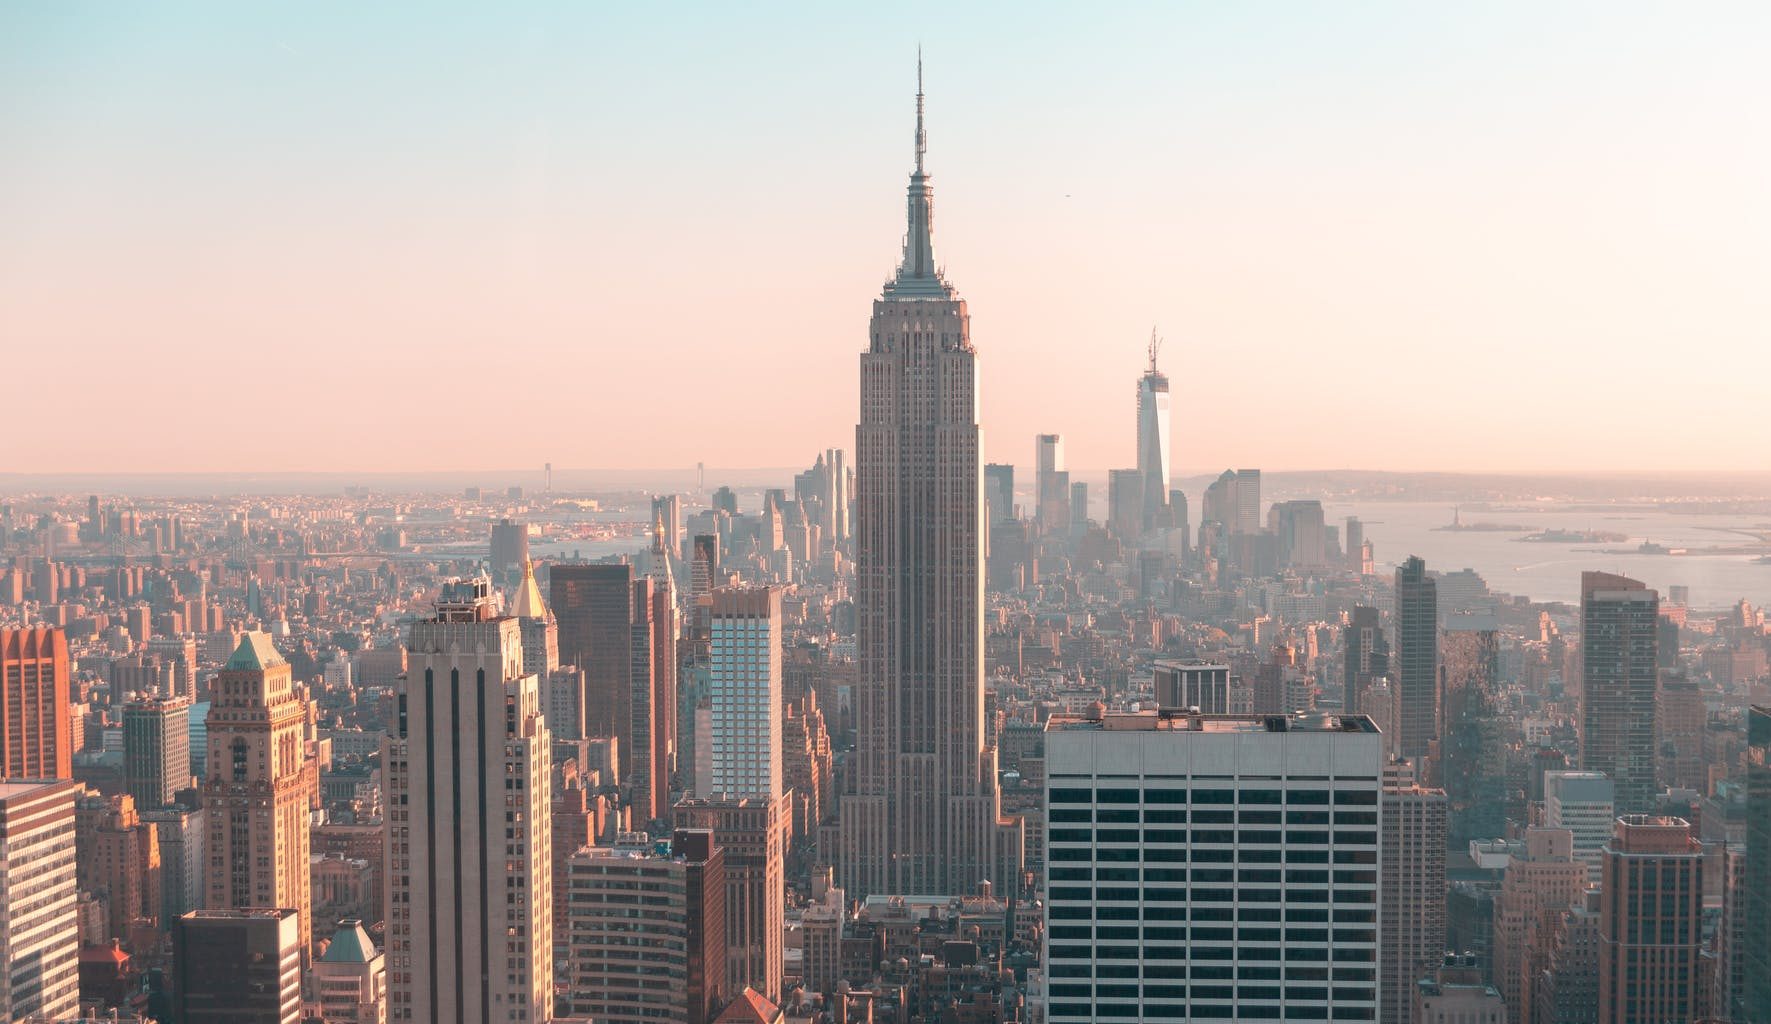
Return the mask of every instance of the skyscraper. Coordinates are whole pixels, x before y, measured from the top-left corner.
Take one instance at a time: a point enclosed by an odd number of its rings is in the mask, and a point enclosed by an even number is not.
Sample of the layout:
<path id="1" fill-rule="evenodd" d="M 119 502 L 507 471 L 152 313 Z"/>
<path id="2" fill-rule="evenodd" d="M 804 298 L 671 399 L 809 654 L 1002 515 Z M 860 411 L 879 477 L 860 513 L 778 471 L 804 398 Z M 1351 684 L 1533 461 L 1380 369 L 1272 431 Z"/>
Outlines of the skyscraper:
<path id="1" fill-rule="evenodd" d="M 1014 485 L 1014 466 L 1010 464 L 992 464 L 985 465 L 987 525 L 1015 518 Z"/>
<path id="2" fill-rule="evenodd" d="M 0 697 L 4 703 L 0 725 L 0 765 L 8 779 L 72 779 L 72 755 L 69 711 L 70 701 L 69 659 L 65 634 L 61 629 L 39 627 L 26 629 L 0 629 Z"/>
<path id="3" fill-rule="evenodd" d="M 190 716 L 191 703 L 188 697 L 151 696 L 139 698 L 126 704 L 123 710 L 125 785 L 139 810 L 153 810 L 172 804 L 176 792 L 191 785 Z"/>
<path id="4" fill-rule="evenodd" d="M 196 910 L 184 915 L 173 929 L 175 1019 L 184 1024 L 298 1024 L 301 1018 L 301 974 L 304 955 L 296 912 L 288 908 L 242 910 Z"/>
<path id="5" fill-rule="evenodd" d="M 978 378 L 966 304 L 935 263 L 919 69 L 915 162 L 908 192 L 908 223 L 902 261 L 873 307 L 869 347 L 862 355 L 856 477 L 857 749 L 855 790 L 842 804 L 841 882 L 854 894 L 973 893 L 981 880 L 1002 878 L 997 860 L 999 803 L 994 751 L 986 746 L 983 707 L 983 585 L 981 439 L 977 416 Z"/>
<path id="6" fill-rule="evenodd" d="M 1170 399 L 1168 378 L 1157 369 L 1157 359 L 1161 343 L 1153 328 L 1148 351 L 1148 367 L 1137 383 L 1137 468 L 1143 480 L 1143 506 L 1142 525 L 1145 530 L 1168 524 L 1164 515 L 1171 477 L 1170 446 Z"/>
<path id="7" fill-rule="evenodd" d="M 1547 827 L 1569 830 L 1573 836 L 1573 855 L 1586 864 L 1591 882 L 1598 883 L 1601 878 L 1604 846 L 1613 838 L 1616 815 L 1615 783 L 1599 772 L 1549 771 L 1544 774 L 1544 822 Z"/>
<path id="8" fill-rule="evenodd" d="M 1656 791 L 1655 708 L 1657 693 L 1658 594 L 1637 580 L 1605 573 L 1582 573 L 1582 697 L 1581 768 L 1610 775 L 1616 787 L 1616 809 L 1621 814 L 1651 811 Z"/>
<path id="9" fill-rule="evenodd" d="M 1742 946 L 1745 952 L 1743 1004 L 1734 1019 L 1752 1024 L 1771 1024 L 1771 707 L 1751 706 L 1747 716 L 1747 800 L 1745 858 L 1740 881 Z"/>
<path id="10" fill-rule="evenodd" d="M 753 797 L 773 798 L 782 795 L 782 739 L 781 594 L 777 589 L 765 588 L 722 588 L 713 594 L 711 646 L 711 688 L 713 727 L 711 791 L 702 795 L 719 799 Z"/>
<path id="11" fill-rule="evenodd" d="M 1267 1019 L 1374 1020 L 1378 1009 L 1381 742 L 1373 723 L 1358 716 L 1207 716 L 1147 711 L 1086 717 L 1053 716 L 1045 735 L 1048 832 L 1045 974 L 1049 979 L 1047 1021 Z"/>
<path id="12" fill-rule="evenodd" d="M 205 830 L 204 907 L 215 910 L 281 907 L 295 910 L 301 950 L 306 957 L 312 934 L 309 808 L 318 783 L 316 767 L 305 760 L 303 745 L 305 706 L 292 690 L 292 669 L 264 632 L 248 631 L 215 679 L 207 722 L 207 760 L 201 785 Z"/>
<path id="13" fill-rule="evenodd" d="M 1599 1024 L 1648 1024 L 1696 1020 L 1701 1006 L 1703 935 L 1703 845 L 1690 834 L 1690 826 L 1683 818 L 1625 814 L 1616 821 L 1614 837 L 1604 850 L 1604 874 L 1601 890 Z"/>
<path id="14" fill-rule="evenodd" d="M 518 619 L 520 624 L 524 657 L 524 673 L 536 675 L 544 681 L 560 665 L 557 621 L 543 599 L 534 574 L 533 561 L 525 559 L 522 565 L 522 576 L 509 603 L 509 614 Z"/>
<path id="15" fill-rule="evenodd" d="M 1145 492 L 1145 478 L 1141 469 L 1109 470 L 1109 498 L 1108 525 L 1110 530 L 1125 543 L 1135 543 L 1143 533 L 1146 519 Z"/>
<path id="16" fill-rule="evenodd" d="M 1071 512 L 1068 473 L 1065 468 L 1064 446 L 1061 434 L 1052 433 L 1036 435 L 1035 484 L 1036 516 L 1041 532 L 1048 535 L 1062 535 L 1068 532 L 1071 521 Z M 964 313 L 964 304 L 960 302 L 960 316 L 965 319 L 967 341 L 969 345 L 969 316 Z M 874 322 L 878 323 L 877 311 Z"/>
<path id="17" fill-rule="evenodd" d="M 387 777 L 388 955 L 391 1021 L 448 1021 L 472 1024 L 551 1018 L 554 1000 L 550 792 L 551 742 L 535 677 L 524 674 L 519 622 L 494 613 L 488 579 L 446 583 L 434 618 L 412 624 L 408 673 L 397 700 L 397 719 L 383 746 L 383 764 Z"/>
<path id="18" fill-rule="evenodd" d="M 76 905 L 79 892 L 75 844 L 75 794 L 79 787 L 72 781 L 40 782 L 0 782 L 0 972 L 0 1021 L 73 1019 L 79 1015 L 79 934 Z"/>
<path id="19" fill-rule="evenodd" d="M 1438 639 L 1436 580 L 1427 575 L 1424 560 L 1412 555 L 1397 569 L 1395 577 L 1396 682 L 1398 735 L 1396 749 L 1400 755 L 1415 761 L 1427 755 L 1437 737 L 1439 718 Z"/>
<path id="20" fill-rule="evenodd" d="M 1381 627 L 1378 608 L 1355 605 L 1343 630 L 1343 671 L 1345 692 L 1344 705 L 1350 713 L 1368 713 L 1363 704 L 1364 691 L 1376 680 L 1388 675 L 1390 651 Z M 1379 720 L 1380 728 L 1389 729 L 1388 721 Z"/>
<path id="21" fill-rule="evenodd" d="M 1444 955 L 1447 931 L 1447 903 L 1446 870 L 1448 817 L 1445 791 L 1420 787 L 1411 764 L 1396 761 L 1385 768 L 1382 812 L 1380 874 L 1380 1021 L 1384 1024 L 1415 1024 L 1414 992 L 1419 981 L 1430 976 Z"/>

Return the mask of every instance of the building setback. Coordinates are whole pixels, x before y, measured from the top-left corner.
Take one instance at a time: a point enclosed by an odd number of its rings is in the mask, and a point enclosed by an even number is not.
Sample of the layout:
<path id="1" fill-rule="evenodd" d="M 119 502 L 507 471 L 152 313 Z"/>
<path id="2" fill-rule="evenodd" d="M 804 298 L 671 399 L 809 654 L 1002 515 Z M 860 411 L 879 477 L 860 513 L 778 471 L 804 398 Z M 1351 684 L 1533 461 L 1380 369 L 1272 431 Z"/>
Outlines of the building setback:
<path id="1" fill-rule="evenodd" d="M 0 962 L 5 964 L 5 985 L 0 987 L 0 1020 L 13 1021 L 40 1016 L 48 1020 L 78 1017 L 80 1008 L 75 806 L 76 782 L 65 781 L 11 781 L 0 783 Z"/>

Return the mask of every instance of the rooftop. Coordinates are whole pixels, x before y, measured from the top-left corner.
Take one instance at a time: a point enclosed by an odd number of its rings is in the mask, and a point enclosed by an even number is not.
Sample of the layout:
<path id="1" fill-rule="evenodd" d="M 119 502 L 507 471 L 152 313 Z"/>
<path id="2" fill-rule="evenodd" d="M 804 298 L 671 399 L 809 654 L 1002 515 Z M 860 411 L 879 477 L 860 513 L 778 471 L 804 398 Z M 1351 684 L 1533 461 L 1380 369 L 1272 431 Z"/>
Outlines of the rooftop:
<path id="1" fill-rule="evenodd" d="M 270 667 L 284 665 L 285 661 L 275 648 L 268 633 L 257 630 L 242 632 L 240 643 L 225 665 L 227 671 L 261 671 Z"/>
<path id="2" fill-rule="evenodd" d="M 1161 731 L 1246 734 L 1300 732 L 1321 733 L 1378 733 L 1378 728 L 1368 716 L 1325 713 L 1285 715 L 1211 715 L 1176 709 L 1111 712 L 1088 716 L 1054 715 L 1047 724 L 1048 731 Z"/>

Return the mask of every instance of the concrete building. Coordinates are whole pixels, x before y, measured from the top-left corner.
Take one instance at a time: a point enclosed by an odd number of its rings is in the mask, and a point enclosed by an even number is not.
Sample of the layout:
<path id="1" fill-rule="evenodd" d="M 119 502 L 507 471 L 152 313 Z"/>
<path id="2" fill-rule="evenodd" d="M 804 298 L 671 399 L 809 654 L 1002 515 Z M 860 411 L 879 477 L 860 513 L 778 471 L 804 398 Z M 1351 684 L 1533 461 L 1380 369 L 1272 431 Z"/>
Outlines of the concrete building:
<path id="1" fill-rule="evenodd" d="M 126 789 L 135 800 L 138 810 L 154 810 L 170 805 L 178 791 L 189 787 L 191 782 L 190 721 L 191 700 L 183 695 L 142 697 L 125 704 L 123 710 L 124 770 Z"/>
<path id="2" fill-rule="evenodd" d="M 1637 580 L 1605 573 L 1582 573 L 1582 614 L 1581 768 L 1610 776 L 1616 787 L 1616 807 L 1620 814 L 1652 811 L 1656 793 L 1656 727 L 1658 611 L 1658 594 Z"/>
<path id="3" fill-rule="evenodd" d="M 1600 930 L 1599 1024 L 1654 1024 L 1697 1020 L 1703 1007 L 1703 852 L 1685 819 L 1626 814 L 1617 820 L 1614 838 L 1605 848 Z"/>
<path id="4" fill-rule="evenodd" d="M 654 842 L 642 834 L 627 834 L 608 846 L 587 846 L 571 856 L 568 869 L 570 950 L 568 983 L 573 1013 L 611 1024 L 651 1024 L 662 1020 L 706 1024 L 726 1001 L 723 856 L 710 832 L 679 830 L 670 844 Z"/>
<path id="5" fill-rule="evenodd" d="M 296 911 L 292 909 L 257 910 L 195 910 L 181 917 L 173 930 L 174 944 L 173 985 L 174 1019 L 183 1024 L 300 1024 L 302 1007 L 301 979 L 303 954 Z"/>
<path id="6" fill-rule="evenodd" d="M 360 920 L 348 919 L 339 921 L 325 951 L 313 964 L 313 992 L 325 1024 L 387 1024 L 386 964 L 384 954 L 377 950 Z"/>
<path id="7" fill-rule="evenodd" d="M 1429 754 L 1437 740 L 1440 719 L 1437 599 L 1437 582 L 1427 574 L 1424 560 L 1411 556 L 1395 572 L 1395 621 L 1396 643 L 1394 684 L 1397 700 L 1398 754 L 1417 762 Z"/>
<path id="8" fill-rule="evenodd" d="M 983 523 L 977 356 L 970 339 L 968 307 L 936 264 L 932 238 L 932 186 L 924 165 L 926 150 L 919 81 L 915 161 L 908 192 L 907 227 L 902 261 L 873 307 L 868 347 L 861 357 L 860 414 L 857 430 L 855 615 L 858 666 L 854 787 L 842 800 L 838 881 L 857 896 L 879 893 L 965 893 L 987 879 L 1020 875 L 1019 827 L 1001 824 L 995 753 L 985 740 L 983 677 Z"/>
<path id="9" fill-rule="evenodd" d="M 535 677 L 524 674 L 519 621 L 495 614 L 487 578 L 446 583 L 433 618 L 411 625 L 408 677 L 398 696 L 396 723 L 384 745 L 383 762 L 389 793 L 387 826 L 389 1019 L 396 1022 L 445 1020 L 467 1024 L 550 1019 L 554 1001 L 550 792 L 551 742 Z"/>
<path id="10" fill-rule="evenodd" d="M 1374 1019 L 1378 1010 L 1381 745 L 1376 727 L 1362 716 L 1201 716 L 1151 712 L 1053 717 L 1046 731 L 1048 833 L 1045 974 L 1049 981 L 1046 1019 L 1054 1024 L 1102 1020 L 1102 1007 L 1133 1019 L 1273 1018 Z"/>
<path id="11" fill-rule="evenodd" d="M 80 1008 L 79 945 L 76 905 L 79 890 L 75 843 L 75 796 L 79 785 L 66 781 L 11 781 L 0 783 L 0 964 L 4 964 L 5 984 L 0 987 L 0 1020 L 17 1021 L 39 1017 L 54 1020 L 78 1016 Z"/>
<path id="12" fill-rule="evenodd" d="M 308 709 L 293 689 L 293 670 L 264 632 L 247 631 L 215 679 L 207 722 L 208 758 L 201 787 L 204 813 L 206 870 L 203 907 L 214 910 L 280 907 L 295 910 L 304 962 L 310 956 L 312 925 L 310 808 L 318 786 L 317 767 L 305 757 L 303 740 Z"/>
<path id="13" fill-rule="evenodd" d="M 737 800 L 684 800 L 673 809 L 676 830 L 710 833 L 722 854 L 725 885 L 724 910 L 726 975 L 722 991 L 734 993 L 748 986 L 774 999 L 779 997 L 783 985 L 785 954 L 785 899 L 784 863 L 791 804 L 787 798 L 750 797 Z"/>
<path id="14" fill-rule="evenodd" d="M 1506 1024 L 1506 1007 L 1498 989 L 1487 982 L 1480 967 L 1459 957 L 1447 956 L 1442 963 L 1414 985 L 1410 994 L 1412 1001 L 1410 1019 L 1417 1024 Z"/>
<path id="15" fill-rule="evenodd" d="M 27 629 L 0 629 L 0 761 L 7 779 L 72 779 L 69 658 L 66 637 L 62 629 L 39 627 Z"/>
<path id="16" fill-rule="evenodd" d="M 1418 984 L 1442 964 L 1447 934 L 1447 802 L 1444 790 L 1419 786 L 1412 765 L 1400 760 L 1385 767 L 1381 828 L 1380 953 L 1380 1021 L 1384 1024 L 1418 1024 L 1415 1014 Z"/>
<path id="17" fill-rule="evenodd" d="M 1615 789 L 1612 780 L 1600 773 L 1579 771 L 1549 771 L 1544 774 L 1544 822 L 1547 827 L 1566 829 L 1573 834 L 1574 856 L 1587 866 L 1590 883 L 1599 883 L 1602 874 L 1603 848 L 1613 839 L 1616 816 Z"/>

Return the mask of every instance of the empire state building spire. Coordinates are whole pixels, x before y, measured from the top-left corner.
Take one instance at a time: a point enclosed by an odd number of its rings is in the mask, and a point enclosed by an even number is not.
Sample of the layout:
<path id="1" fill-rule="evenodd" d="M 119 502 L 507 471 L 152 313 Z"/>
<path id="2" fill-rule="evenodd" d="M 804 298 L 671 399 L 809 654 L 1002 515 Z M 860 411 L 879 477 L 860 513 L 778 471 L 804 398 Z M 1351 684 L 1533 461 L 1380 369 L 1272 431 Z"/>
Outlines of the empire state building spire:
<path id="1" fill-rule="evenodd" d="M 887 294 L 948 297 L 948 289 L 935 261 L 932 238 L 932 186 L 925 167 L 927 145 L 921 52 L 919 48 L 917 70 L 915 162 L 908 189 L 907 224 L 902 261 L 893 280 L 887 285 Z"/>

